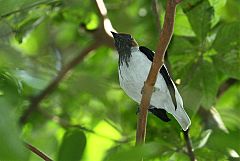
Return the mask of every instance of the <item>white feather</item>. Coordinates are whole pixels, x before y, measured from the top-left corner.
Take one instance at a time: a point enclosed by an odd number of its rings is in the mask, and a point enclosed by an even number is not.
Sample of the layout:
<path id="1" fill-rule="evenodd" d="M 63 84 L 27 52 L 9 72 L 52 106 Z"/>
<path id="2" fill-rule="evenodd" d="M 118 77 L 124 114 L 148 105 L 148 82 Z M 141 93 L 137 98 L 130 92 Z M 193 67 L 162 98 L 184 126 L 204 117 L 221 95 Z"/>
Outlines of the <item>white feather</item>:
<path id="1" fill-rule="evenodd" d="M 142 88 L 149 72 L 151 64 L 151 61 L 140 51 L 138 47 L 133 47 L 131 53 L 132 55 L 129 62 L 127 67 L 126 62 L 119 66 L 119 79 L 121 88 L 125 91 L 125 93 L 135 101 L 139 103 L 140 103 L 142 94 L 141 93 Z M 192 123 L 191 122 L 188 116 L 183 107 L 183 102 L 181 97 L 174 83 L 176 102 L 177 100 L 177 107 L 176 111 L 173 103 L 168 89 L 164 79 L 160 73 L 159 72 L 155 86 L 155 91 L 153 92 L 150 104 L 156 107 L 157 108 L 161 108 L 166 110 L 167 112 L 172 114 L 181 126 L 184 131 L 186 131 L 190 125 Z"/>

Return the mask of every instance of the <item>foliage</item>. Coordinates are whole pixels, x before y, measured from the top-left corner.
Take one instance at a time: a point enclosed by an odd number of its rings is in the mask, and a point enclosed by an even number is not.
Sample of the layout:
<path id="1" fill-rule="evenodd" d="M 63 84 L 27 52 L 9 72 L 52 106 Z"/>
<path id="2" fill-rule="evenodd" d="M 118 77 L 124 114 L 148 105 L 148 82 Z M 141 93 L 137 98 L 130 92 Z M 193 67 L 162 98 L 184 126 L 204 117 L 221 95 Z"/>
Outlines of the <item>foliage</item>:
<path id="1" fill-rule="evenodd" d="M 99 12 L 94 1 L 60 0 L 13 0 L 1 1 L 0 11 L 0 151 L 0 160 L 39 160 L 38 156 L 29 152 L 24 146 L 23 141 L 36 146 L 55 160 L 123 160 L 139 160 L 140 153 L 146 160 L 184 160 L 188 158 L 180 127 L 174 119 L 168 123 L 163 123 L 149 113 L 147 132 L 147 144 L 139 147 L 134 147 L 136 124 L 136 110 L 138 105 L 128 98 L 119 87 L 117 69 L 117 55 L 113 46 L 105 43 L 106 35 L 101 34 L 97 46 L 74 68 L 70 68 L 58 85 L 41 100 L 38 108 L 31 113 L 27 122 L 20 124 L 18 120 L 36 99 L 43 90 L 78 56 L 96 40 L 95 30 L 101 26 L 102 16 Z M 173 79 L 179 82 L 178 88 L 183 98 L 186 109 L 191 116 L 192 124 L 190 132 L 197 160 L 234 160 L 237 154 L 240 155 L 240 144 L 237 140 L 240 136 L 239 116 L 240 96 L 240 20 L 240 4 L 238 0 L 185 0 L 177 7 L 174 34 L 166 56 L 166 62 Z M 105 0 L 109 19 L 118 32 L 131 33 L 140 44 L 155 50 L 158 39 L 158 31 L 155 16 L 151 1 L 123 1 L 117 0 L 113 1 Z M 166 1 L 160 1 L 160 20 L 163 21 Z"/>

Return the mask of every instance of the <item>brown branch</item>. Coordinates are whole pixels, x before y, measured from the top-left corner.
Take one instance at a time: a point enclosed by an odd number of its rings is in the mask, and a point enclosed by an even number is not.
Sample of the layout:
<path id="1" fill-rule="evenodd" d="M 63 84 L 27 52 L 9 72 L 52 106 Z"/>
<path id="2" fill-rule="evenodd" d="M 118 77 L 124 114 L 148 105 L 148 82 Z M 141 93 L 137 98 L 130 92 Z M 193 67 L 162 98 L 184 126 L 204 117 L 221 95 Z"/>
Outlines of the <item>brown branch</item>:
<path id="1" fill-rule="evenodd" d="M 184 137 L 184 139 L 186 143 L 187 149 L 187 153 L 190 159 L 190 161 L 196 161 L 195 156 L 193 152 L 193 150 L 191 140 L 189 134 L 189 129 L 185 131 L 183 131 Z"/>
<path id="2" fill-rule="evenodd" d="M 231 78 L 230 78 L 224 82 L 225 83 L 221 85 L 218 90 L 217 94 L 217 98 L 219 98 L 223 93 L 224 95 L 224 92 L 228 90 L 230 87 L 236 83 L 237 83 L 238 80 Z"/>
<path id="3" fill-rule="evenodd" d="M 100 44 L 98 42 L 94 42 L 91 44 L 82 51 L 77 57 L 72 60 L 64 67 L 62 69 L 58 74 L 46 88 L 42 90 L 39 94 L 33 97 L 30 101 L 30 103 L 27 109 L 25 110 L 20 119 L 20 123 L 22 123 L 22 124 L 26 122 L 31 113 L 37 109 L 40 102 L 50 94 L 53 92 L 60 82 L 68 72 L 70 70 L 79 64 L 91 51 L 99 47 Z"/>
<path id="4" fill-rule="evenodd" d="M 43 160 L 48 161 L 54 161 L 52 159 L 38 149 L 32 145 L 28 143 L 25 143 L 25 146 L 31 151 L 43 159 Z"/>
<path id="5" fill-rule="evenodd" d="M 161 66 L 163 65 L 164 61 L 164 55 L 172 36 L 173 32 L 174 18 L 175 14 L 176 6 L 179 1 L 172 0 L 168 0 L 167 3 L 166 12 L 164 21 L 163 28 L 160 34 L 160 38 L 159 42 L 157 46 L 156 54 L 154 55 L 154 59 L 149 73 L 146 82 L 144 83 L 142 99 L 141 100 L 140 109 L 138 117 L 137 129 L 136 138 L 136 144 L 141 144 L 145 142 L 146 128 L 146 127 L 148 108 L 150 104 L 150 101 L 153 90 L 157 77 L 157 75 Z"/>

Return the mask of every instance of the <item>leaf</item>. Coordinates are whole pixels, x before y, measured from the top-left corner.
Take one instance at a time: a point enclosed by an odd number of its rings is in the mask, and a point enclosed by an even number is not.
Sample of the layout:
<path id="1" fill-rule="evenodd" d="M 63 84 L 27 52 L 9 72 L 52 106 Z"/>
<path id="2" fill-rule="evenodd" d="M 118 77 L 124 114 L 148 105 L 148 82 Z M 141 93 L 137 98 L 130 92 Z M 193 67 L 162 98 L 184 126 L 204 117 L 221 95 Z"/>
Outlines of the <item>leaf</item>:
<path id="1" fill-rule="evenodd" d="M 205 131 L 201 133 L 201 135 L 199 139 L 199 141 L 197 141 L 197 142 L 193 144 L 194 149 L 199 149 L 205 146 L 208 141 L 209 138 L 212 132 L 212 130 L 210 129 L 206 130 Z"/>
<path id="2" fill-rule="evenodd" d="M 222 26 L 221 27 L 217 34 L 215 39 L 213 43 L 213 47 L 218 53 L 219 54 L 213 56 L 214 63 L 218 70 L 230 77 L 233 77 L 237 79 L 240 79 L 240 69 L 239 71 L 240 63 L 240 31 L 239 33 L 240 27 L 240 22 L 233 22 L 235 23 L 226 24 Z"/>
<path id="3" fill-rule="evenodd" d="M 227 0 L 227 2 L 224 9 L 222 13 L 223 13 L 224 20 L 229 21 L 227 22 L 239 20 L 240 16 L 240 1 L 238 0 Z"/>
<path id="4" fill-rule="evenodd" d="M 183 1 L 183 10 L 185 14 L 186 14 L 191 25 L 193 30 L 197 36 L 200 41 L 203 41 L 206 37 L 211 27 L 211 19 L 214 13 L 214 11 L 210 4 L 208 0 L 186 0 L 188 1 Z"/>
<path id="5" fill-rule="evenodd" d="M 209 147 L 214 148 L 212 149 L 218 150 L 222 152 L 228 151 L 229 148 L 231 148 L 238 151 L 239 153 L 240 145 L 238 137 L 239 139 L 240 137 L 240 131 L 238 130 L 233 131 L 229 131 L 228 133 L 223 132 L 219 130 L 214 132 L 209 140 Z"/>
<path id="6" fill-rule="evenodd" d="M 189 73 L 189 80 L 188 85 L 189 87 L 199 91 L 200 92 L 202 96 L 201 103 L 205 108 L 210 108 L 213 104 L 215 101 L 218 88 L 220 83 L 220 79 L 218 73 L 213 64 L 213 63 L 203 60 L 202 60 L 200 64 L 194 68 L 193 66 L 192 71 L 192 73 Z"/>
<path id="7" fill-rule="evenodd" d="M 185 69 L 189 69 L 190 68 L 185 67 L 191 65 L 195 60 L 198 57 L 197 52 L 194 46 L 192 43 L 197 40 L 193 40 L 186 37 L 180 36 L 174 36 L 169 48 L 168 51 L 169 60 L 170 62 L 174 77 L 172 78 L 179 79 L 179 78 L 181 79 L 185 77 L 184 74 L 188 71 Z"/>
<path id="8" fill-rule="evenodd" d="M 86 146 L 86 138 L 85 134 L 81 131 L 77 129 L 70 129 L 65 133 L 61 144 L 60 147 L 58 154 L 58 161 L 78 161 L 82 158 L 84 150 Z"/>
<path id="9" fill-rule="evenodd" d="M 28 5 L 34 2 L 37 2 L 34 0 L 20 0 L 22 1 L 10 0 L 6 1 L 4 0 L 0 0 L 0 2 L 2 5 L 0 7 L 0 16 L 2 16 L 6 14 L 12 13 L 17 10 L 24 6 Z"/>
<path id="10" fill-rule="evenodd" d="M 16 123 L 16 117 L 15 112 L 16 114 L 15 107 L 19 104 L 20 92 L 21 88 L 19 82 L 8 73 L 4 71 L 0 71 L 0 125 L 0 144 L 1 142 L 0 151 L 0 160 L 27 160 L 29 154 L 27 150 L 22 143 L 22 142 L 19 137 L 20 133 Z"/>
<path id="11" fill-rule="evenodd" d="M 213 43 L 213 48 L 219 53 L 223 53 L 221 54 L 228 52 L 232 50 L 238 50 L 239 53 L 240 35 L 240 31 L 239 33 L 240 27 L 240 21 L 236 21 L 238 22 L 228 23 L 230 24 L 224 24 L 222 25 L 217 33 L 216 37 Z"/>

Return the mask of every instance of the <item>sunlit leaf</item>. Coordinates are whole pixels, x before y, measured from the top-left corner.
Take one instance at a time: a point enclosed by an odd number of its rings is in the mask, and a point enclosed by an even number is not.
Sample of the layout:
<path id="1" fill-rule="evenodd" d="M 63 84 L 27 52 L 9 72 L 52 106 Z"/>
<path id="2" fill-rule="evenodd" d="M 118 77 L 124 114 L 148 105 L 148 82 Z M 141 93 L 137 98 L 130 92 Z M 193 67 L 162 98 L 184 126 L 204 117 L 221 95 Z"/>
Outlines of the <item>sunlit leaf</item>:
<path id="1" fill-rule="evenodd" d="M 82 158 L 83 154 L 86 144 L 86 138 L 85 134 L 81 131 L 77 129 L 70 129 L 65 133 L 59 150 L 58 155 L 58 161 L 68 161 L 66 160 L 73 161 L 78 161 Z"/>

